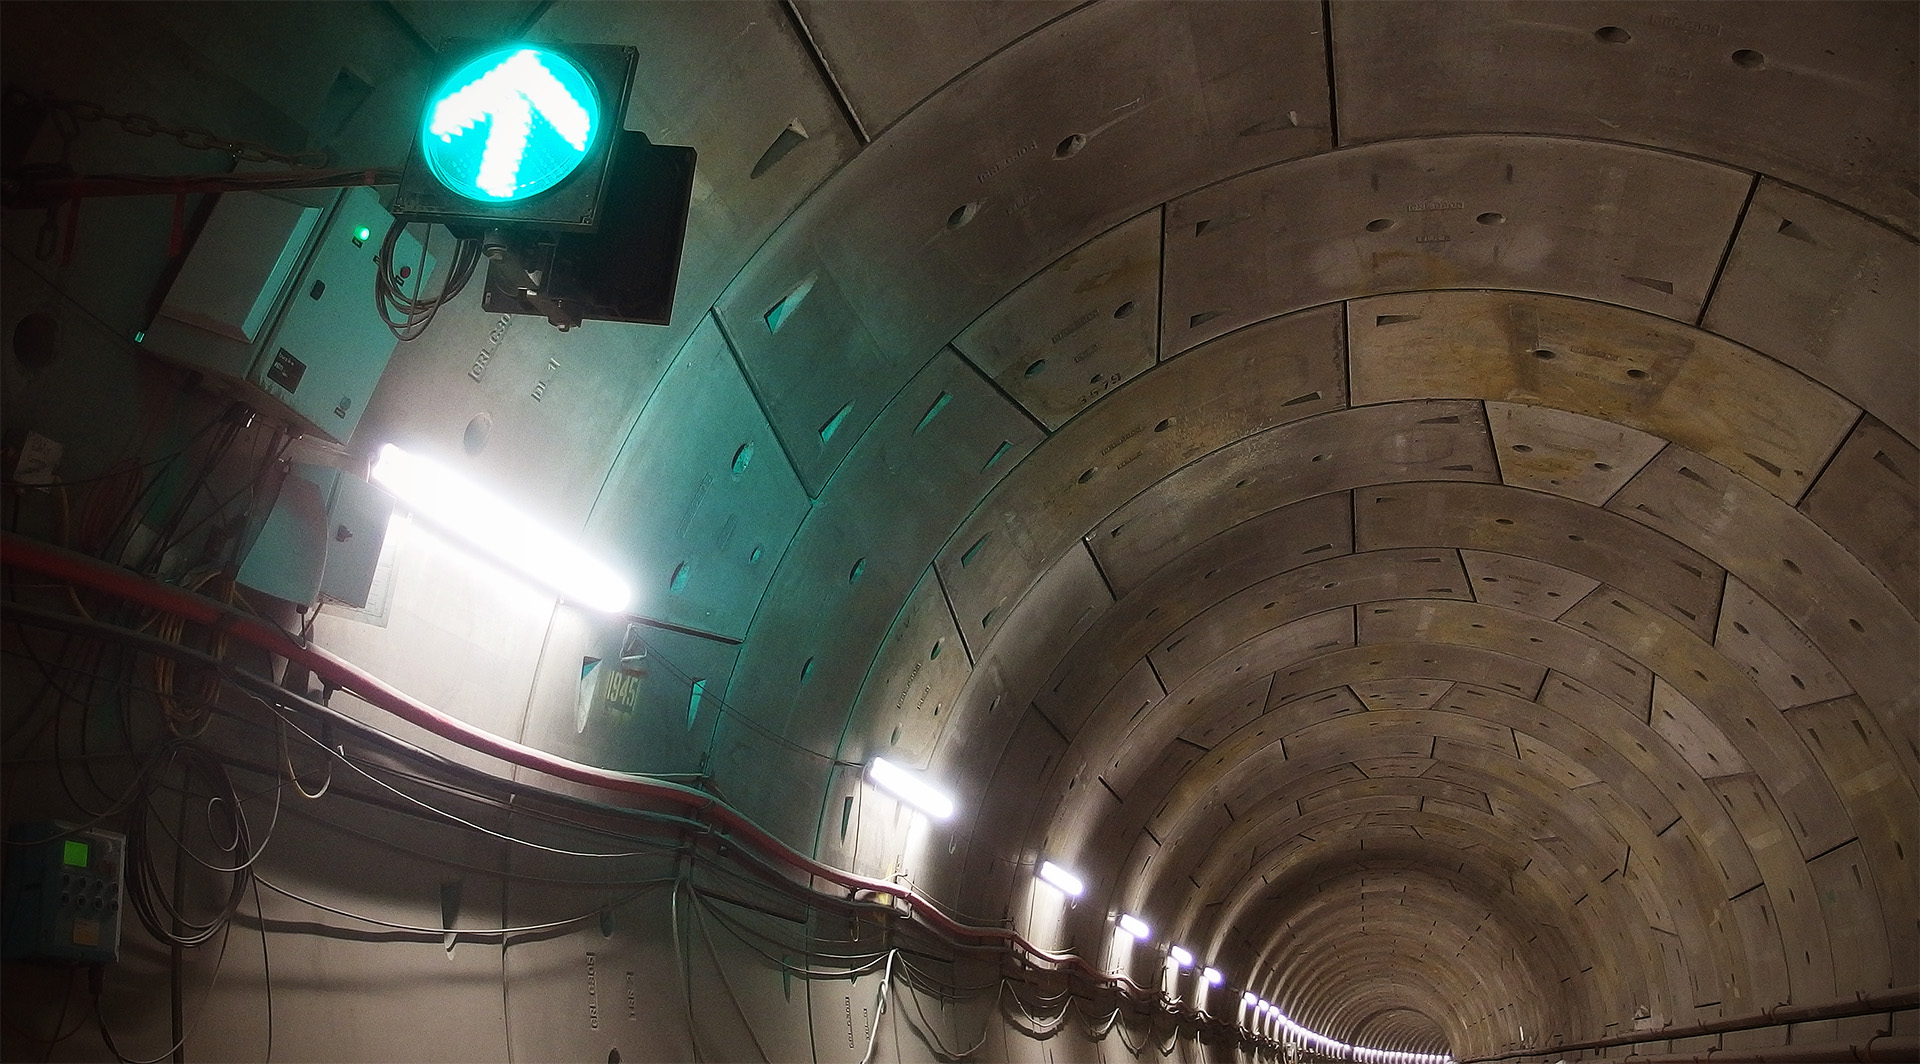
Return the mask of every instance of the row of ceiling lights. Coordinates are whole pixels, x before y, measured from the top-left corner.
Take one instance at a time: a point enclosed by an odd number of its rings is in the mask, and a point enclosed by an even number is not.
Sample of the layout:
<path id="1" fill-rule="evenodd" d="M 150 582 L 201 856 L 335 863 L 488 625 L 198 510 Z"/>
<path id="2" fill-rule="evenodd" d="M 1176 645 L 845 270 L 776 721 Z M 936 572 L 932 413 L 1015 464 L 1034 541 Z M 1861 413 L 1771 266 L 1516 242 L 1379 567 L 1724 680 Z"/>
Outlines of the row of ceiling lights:
<path id="1" fill-rule="evenodd" d="M 1297 1041 L 1334 1056 L 1370 1064 L 1451 1064 L 1450 1056 L 1443 1054 L 1423 1054 L 1350 1045 L 1307 1029 L 1292 1021 L 1277 1007 L 1249 990 L 1242 994 L 1242 1028 L 1258 1033 L 1263 1026 L 1272 1026 Z M 918 776 L 878 756 L 869 763 L 868 778 L 881 788 L 936 820 L 949 820 L 955 809 L 953 799 Z M 1085 882 L 1080 876 L 1048 859 L 1041 860 L 1036 876 L 1069 898 L 1077 898 L 1085 892 Z M 1117 928 L 1138 943 L 1151 940 L 1151 927 L 1137 915 L 1121 911 L 1116 917 Z M 1191 952 L 1182 946 L 1169 944 L 1167 956 L 1176 970 L 1192 969 L 1196 962 Z M 1225 982 L 1223 973 L 1213 966 L 1203 966 L 1199 977 L 1206 986 L 1219 987 Z"/>
<path id="2" fill-rule="evenodd" d="M 483 489 L 472 486 L 446 468 L 389 444 L 382 448 L 371 477 L 394 493 L 404 505 L 472 542 L 474 546 L 568 596 L 616 612 L 623 609 L 631 592 L 611 571 L 559 537 L 553 536 Z M 1447 1064 L 1449 1057 L 1352 1046 L 1301 1027 L 1266 1000 L 1249 991 L 1243 994 L 1243 1027 L 1254 1031 L 1270 1013 L 1281 1030 L 1320 1050 L 1368 1064 Z M 914 773 L 877 756 L 868 764 L 869 781 L 937 821 L 949 820 L 957 809 L 952 798 Z M 1068 897 L 1079 897 L 1086 887 L 1081 877 L 1049 860 L 1040 861 L 1038 877 Z M 1117 916 L 1117 927 L 1135 941 L 1149 941 L 1150 925 L 1129 912 Z M 1194 968 L 1194 956 L 1182 946 L 1169 944 L 1168 959 L 1178 970 Z M 1222 986 L 1225 977 L 1216 967 L 1203 966 L 1199 976 L 1206 986 Z M 529 565 L 545 562 L 541 571 L 529 571 Z"/>

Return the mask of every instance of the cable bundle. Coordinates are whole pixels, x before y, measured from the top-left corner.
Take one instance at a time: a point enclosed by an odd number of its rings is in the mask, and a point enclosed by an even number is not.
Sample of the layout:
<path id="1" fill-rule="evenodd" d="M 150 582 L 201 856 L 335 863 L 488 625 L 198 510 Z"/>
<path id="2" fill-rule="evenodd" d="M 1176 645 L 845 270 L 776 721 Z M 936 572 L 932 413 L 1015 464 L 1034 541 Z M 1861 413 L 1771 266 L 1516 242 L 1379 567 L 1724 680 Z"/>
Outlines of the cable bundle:
<path id="1" fill-rule="evenodd" d="M 481 257 L 480 240 L 476 237 L 457 238 L 456 249 L 439 293 L 430 297 L 409 296 L 398 286 L 393 257 L 399 236 L 408 222 L 396 218 L 383 240 L 376 260 L 375 305 L 382 320 L 400 341 L 410 341 L 422 335 L 439 309 L 460 293 L 471 279 Z M 423 238 L 419 264 L 413 268 L 421 274 L 425 274 L 427 241 Z M 426 278 L 420 275 L 418 283 L 424 285 Z"/>
<path id="2" fill-rule="evenodd" d="M 225 764 L 199 745 L 182 741 L 171 745 L 165 758 L 142 775 L 126 827 L 127 872 L 125 890 L 129 904 L 149 934 L 161 942 L 194 948 L 210 942 L 233 917 L 251 884 L 256 855 L 240 798 Z M 195 918 L 186 913 L 182 898 L 171 896 L 153 847 L 149 828 L 160 811 L 152 801 L 162 775 L 176 763 L 185 768 L 185 784 L 197 777 L 210 791 L 206 806 L 207 827 L 221 853 L 232 856 L 232 864 L 215 864 L 200 857 L 181 839 L 175 839 L 181 856 L 189 857 L 211 871 L 231 875 L 229 890 L 218 910 L 208 918 Z M 183 785 L 182 801 L 192 793 Z"/>

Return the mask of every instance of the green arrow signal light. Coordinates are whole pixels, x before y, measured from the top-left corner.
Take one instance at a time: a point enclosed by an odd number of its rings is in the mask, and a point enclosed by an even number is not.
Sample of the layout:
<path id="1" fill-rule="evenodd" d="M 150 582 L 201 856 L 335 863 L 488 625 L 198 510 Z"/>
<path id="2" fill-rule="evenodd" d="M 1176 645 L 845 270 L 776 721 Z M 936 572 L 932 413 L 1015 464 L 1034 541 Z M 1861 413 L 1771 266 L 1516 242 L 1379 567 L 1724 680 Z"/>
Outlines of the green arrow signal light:
<path id="1" fill-rule="evenodd" d="M 600 121 L 598 98 L 591 80 L 572 60 L 548 49 L 517 45 L 487 53 L 462 66 L 436 90 L 425 109 L 421 139 L 425 160 L 434 177 L 448 190 L 469 199 L 493 203 L 517 202 L 549 190 L 569 176 L 585 160 L 598 132 Z"/>

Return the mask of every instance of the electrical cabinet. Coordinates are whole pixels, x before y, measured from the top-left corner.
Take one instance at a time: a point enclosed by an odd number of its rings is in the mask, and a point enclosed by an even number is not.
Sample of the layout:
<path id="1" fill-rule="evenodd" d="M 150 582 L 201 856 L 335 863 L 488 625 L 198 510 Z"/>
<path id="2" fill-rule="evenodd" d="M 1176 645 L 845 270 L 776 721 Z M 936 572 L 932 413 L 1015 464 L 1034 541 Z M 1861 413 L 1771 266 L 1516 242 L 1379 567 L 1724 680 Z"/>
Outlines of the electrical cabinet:
<path id="1" fill-rule="evenodd" d="M 310 605 L 322 597 L 358 608 L 366 606 L 394 503 L 382 488 L 335 468 L 293 463 L 273 507 L 235 577 L 240 584 L 291 602 Z"/>
<path id="2" fill-rule="evenodd" d="M 4 955 L 5 959 L 104 964 L 118 959 L 122 910 L 125 838 L 117 833 L 56 822 L 14 824 L 7 833 L 7 871 L 4 898 Z"/>
<path id="3" fill-rule="evenodd" d="M 298 427 L 341 443 L 348 442 L 397 342 L 376 311 L 374 291 L 380 246 L 393 221 L 372 189 L 359 186 L 310 201 L 314 194 L 226 193 L 217 204 L 146 333 L 143 344 L 158 355 L 206 372 L 272 417 L 278 413 Z M 437 262 L 410 233 L 401 232 L 393 250 L 390 281 L 403 295 L 418 297 Z"/>

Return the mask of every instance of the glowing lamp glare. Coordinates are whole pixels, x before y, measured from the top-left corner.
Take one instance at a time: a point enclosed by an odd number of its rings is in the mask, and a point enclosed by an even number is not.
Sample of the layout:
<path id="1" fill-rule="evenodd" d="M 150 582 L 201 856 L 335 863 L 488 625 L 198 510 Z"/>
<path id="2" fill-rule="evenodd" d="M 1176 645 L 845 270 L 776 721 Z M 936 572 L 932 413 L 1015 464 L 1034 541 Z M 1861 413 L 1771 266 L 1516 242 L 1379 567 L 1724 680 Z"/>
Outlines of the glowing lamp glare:
<path id="1" fill-rule="evenodd" d="M 1070 897 L 1078 897 L 1084 892 L 1085 886 L 1083 881 L 1076 875 L 1047 860 L 1043 860 L 1038 873 L 1039 877 Z"/>
<path id="2" fill-rule="evenodd" d="M 876 784 L 916 808 L 938 820 L 948 820 L 956 810 L 952 799 L 926 783 L 916 774 L 903 769 L 882 758 L 875 757 L 869 767 L 868 777 Z"/>

